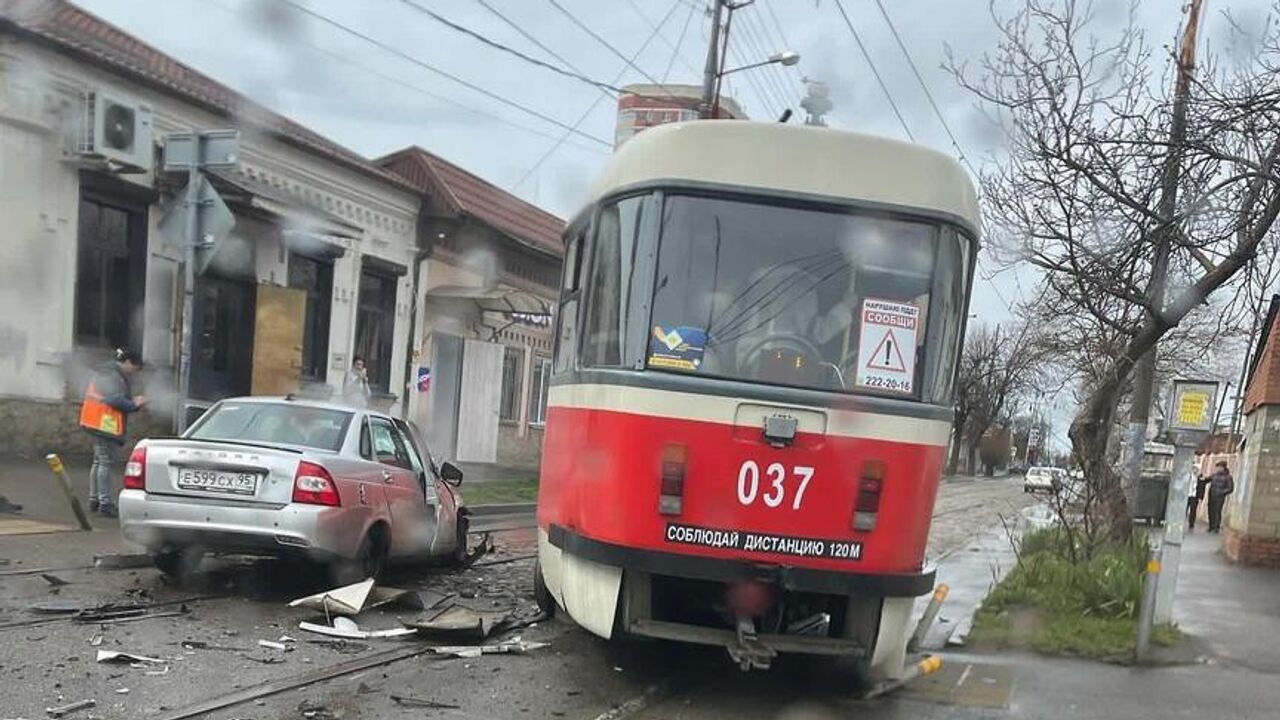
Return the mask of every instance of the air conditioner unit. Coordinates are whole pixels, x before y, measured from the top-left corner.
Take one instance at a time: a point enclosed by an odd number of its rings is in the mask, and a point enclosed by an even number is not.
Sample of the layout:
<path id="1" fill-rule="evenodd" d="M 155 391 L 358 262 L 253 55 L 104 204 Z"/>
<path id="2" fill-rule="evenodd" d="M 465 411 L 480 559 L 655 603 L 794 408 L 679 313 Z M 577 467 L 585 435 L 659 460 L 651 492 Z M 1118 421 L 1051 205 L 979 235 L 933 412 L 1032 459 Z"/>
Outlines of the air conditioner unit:
<path id="1" fill-rule="evenodd" d="M 111 170 L 122 173 L 143 173 L 151 170 L 153 161 L 152 113 L 149 107 L 102 91 L 84 92 L 82 108 L 72 145 L 73 152 L 78 158 L 102 162 Z"/>

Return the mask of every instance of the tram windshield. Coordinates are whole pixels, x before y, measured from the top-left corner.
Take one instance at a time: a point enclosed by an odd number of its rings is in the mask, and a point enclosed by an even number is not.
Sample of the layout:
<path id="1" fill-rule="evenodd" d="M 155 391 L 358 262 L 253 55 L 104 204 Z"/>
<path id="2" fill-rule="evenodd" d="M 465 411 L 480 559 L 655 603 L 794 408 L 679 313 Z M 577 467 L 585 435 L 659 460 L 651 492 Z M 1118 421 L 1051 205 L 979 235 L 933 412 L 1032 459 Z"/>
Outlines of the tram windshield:
<path id="1" fill-rule="evenodd" d="M 967 246 L 951 226 L 930 222 L 709 197 L 668 196 L 664 204 L 647 360 L 649 369 L 825 390 L 872 393 L 940 400 L 949 397 L 966 288 Z"/>

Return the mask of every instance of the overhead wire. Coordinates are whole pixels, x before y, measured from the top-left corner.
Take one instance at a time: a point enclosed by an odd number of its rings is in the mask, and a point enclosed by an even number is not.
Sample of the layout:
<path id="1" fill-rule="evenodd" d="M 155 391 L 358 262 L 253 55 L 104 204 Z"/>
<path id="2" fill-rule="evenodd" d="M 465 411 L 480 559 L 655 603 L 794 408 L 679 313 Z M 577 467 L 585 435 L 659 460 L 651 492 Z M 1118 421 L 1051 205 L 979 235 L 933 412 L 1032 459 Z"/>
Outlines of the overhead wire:
<path id="1" fill-rule="evenodd" d="M 905 44 L 882 1 L 875 0 L 875 3 L 888 26 L 897 44 L 924 93 L 932 109 L 945 131 L 960 159 L 975 177 L 978 175 L 942 113 L 909 50 Z"/>
<path id="2" fill-rule="evenodd" d="M 333 60 L 421 95 L 453 106 L 470 113 L 530 134 L 556 140 L 556 135 L 467 104 L 450 97 L 436 93 L 406 81 L 399 77 L 353 60 L 348 56 L 316 44 L 303 41 L 301 43 L 310 49 Z M 239 17 L 241 12 L 224 4 L 219 0 L 194 0 L 218 8 L 229 14 Z M 575 141 L 574 147 L 596 153 L 606 152 L 594 146 L 588 146 Z"/>
<path id="3" fill-rule="evenodd" d="M 576 26 L 590 36 L 633 69 L 640 73 L 645 78 L 660 88 L 662 94 L 672 98 L 677 97 L 663 83 L 637 65 L 634 60 L 627 57 L 612 44 L 588 26 L 572 12 L 566 8 L 557 0 L 547 0 L 554 8 L 567 18 Z"/>
<path id="4" fill-rule="evenodd" d="M 679 51 L 679 45 L 673 45 L 665 35 L 660 33 L 657 39 L 661 40 L 668 48 L 673 48 L 682 64 L 695 75 L 699 74 L 702 71 L 698 68 Z M 627 0 L 634 11 L 645 23 L 651 30 L 654 26 L 654 23 L 637 3 L 636 0 Z"/>
<path id="5" fill-rule="evenodd" d="M 654 28 L 645 40 L 633 54 L 631 58 L 624 57 L 625 63 L 618 73 L 613 82 L 620 82 L 630 68 L 634 68 L 636 60 L 649 46 L 680 5 L 680 0 L 675 0 L 668 11 Z M 571 133 L 565 132 L 522 176 L 509 188 L 512 192 L 519 187 L 541 167 L 551 156 L 555 154 L 568 138 Z M 588 119 L 598 106 L 602 98 L 597 97 L 579 117 L 572 126 L 576 128 Z"/>
<path id="6" fill-rule="evenodd" d="M 538 59 L 488 37 L 456 22 L 452 21 L 427 7 L 412 0 L 400 0 L 401 3 L 456 31 L 492 48 L 510 55 L 528 63 L 613 93 L 621 93 L 620 89 L 612 85 L 595 80 L 577 71 L 560 67 Z"/>
<path id="7" fill-rule="evenodd" d="M 770 85 L 779 98 L 784 108 L 793 106 L 795 101 L 788 89 L 788 85 L 785 76 L 781 75 L 777 63 L 771 63 L 760 68 L 763 81 Z M 742 12 L 741 24 L 744 32 L 743 36 L 751 47 L 751 52 L 757 55 L 759 60 L 766 59 L 778 50 L 770 51 L 767 39 L 762 40 L 753 22 L 754 19 L 752 13 Z"/>
<path id="8" fill-rule="evenodd" d="M 312 10 L 296 0 L 279 0 L 303 14 L 352 36 L 360 39 L 386 52 L 452 81 L 484 96 L 575 134 L 612 149 L 612 143 L 602 138 L 579 130 L 570 125 L 538 111 L 516 102 L 446 71 L 440 69 L 422 60 L 333 19 Z"/>
<path id="9" fill-rule="evenodd" d="M 747 73 L 747 84 L 751 86 L 760 103 L 770 117 L 776 117 L 781 111 L 774 96 L 767 91 L 767 86 L 752 74 Z M 730 38 L 728 53 L 736 64 L 742 65 L 746 64 L 741 53 Z"/>
<path id="10" fill-rule="evenodd" d="M 523 37 L 545 52 L 550 56 L 575 72 L 586 74 L 580 68 L 541 41 L 512 20 L 486 0 L 474 0 L 481 6 L 497 17 Z M 600 89 L 607 93 L 612 91 Z"/>
<path id="11" fill-rule="evenodd" d="M 915 139 L 887 85 L 884 81 L 875 65 L 874 61 L 853 24 L 841 0 L 835 0 L 835 4 L 860 51 L 866 61 L 886 98 L 894 114 L 904 130 L 908 138 L 914 143 Z"/>
<path id="12" fill-rule="evenodd" d="M 665 84 L 669 77 L 675 61 L 678 56 L 683 57 L 679 52 L 686 36 L 688 28 L 694 15 L 698 8 L 696 4 L 689 4 L 689 5 L 689 12 L 686 16 L 681 32 L 675 47 L 662 76 L 662 80 Z"/>

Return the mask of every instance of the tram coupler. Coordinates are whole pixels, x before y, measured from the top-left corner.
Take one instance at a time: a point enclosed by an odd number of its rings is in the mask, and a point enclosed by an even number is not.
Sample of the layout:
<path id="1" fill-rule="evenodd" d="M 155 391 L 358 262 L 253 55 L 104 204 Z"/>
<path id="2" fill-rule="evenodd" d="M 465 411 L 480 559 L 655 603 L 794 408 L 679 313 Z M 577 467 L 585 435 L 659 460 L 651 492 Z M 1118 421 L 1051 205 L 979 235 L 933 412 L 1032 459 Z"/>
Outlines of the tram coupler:
<path id="1" fill-rule="evenodd" d="M 777 656 L 777 652 L 759 640 L 756 630 L 754 620 L 750 618 L 739 618 L 736 629 L 737 633 L 736 643 L 726 648 L 733 661 L 744 671 L 755 669 L 766 670 L 770 668 L 773 659 Z"/>
<path id="2" fill-rule="evenodd" d="M 916 678 L 931 674 L 942 667 L 942 657 L 938 655 L 927 655 L 905 668 L 901 677 L 894 679 L 881 681 L 873 685 L 861 695 L 860 699 L 867 700 L 875 698 L 900 688 Z"/>

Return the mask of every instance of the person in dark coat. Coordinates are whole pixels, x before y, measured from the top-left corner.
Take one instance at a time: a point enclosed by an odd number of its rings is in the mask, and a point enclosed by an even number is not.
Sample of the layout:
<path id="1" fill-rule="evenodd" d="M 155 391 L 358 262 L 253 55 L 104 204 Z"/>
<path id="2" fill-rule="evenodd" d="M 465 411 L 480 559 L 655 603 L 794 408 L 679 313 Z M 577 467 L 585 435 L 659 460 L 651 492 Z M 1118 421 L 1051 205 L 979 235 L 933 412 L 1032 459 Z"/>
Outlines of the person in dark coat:
<path id="1" fill-rule="evenodd" d="M 1188 529 L 1193 530 L 1196 522 L 1199 506 L 1205 495 L 1207 487 L 1210 481 L 1208 477 L 1198 474 L 1194 486 L 1188 496 L 1187 505 L 1187 511 Z"/>
<path id="2" fill-rule="evenodd" d="M 1209 478 L 1208 491 L 1209 533 L 1220 533 L 1223 507 L 1228 496 L 1234 492 L 1234 480 L 1229 471 L 1225 461 L 1219 461 L 1214 472 Z"/>
<path id="3" fill-rule="evenodd" d="M 121 449 L 125 443 L 128 415 L 140 411 L 147 401 L 145 397 L 132 395 L 129 379 L 142 365 L 140 357 L 135 351 L 118 349 L 114 360 L 101 367 L 94 375 L 86 390 L 81 409 L 80 422 L 81 428 L 93 437 L 93 459 L 89 479 L 89 506 L 91 512 L 97 511 L 108 517 L 115 517 L 116 486 L 121 472 Z"/>

